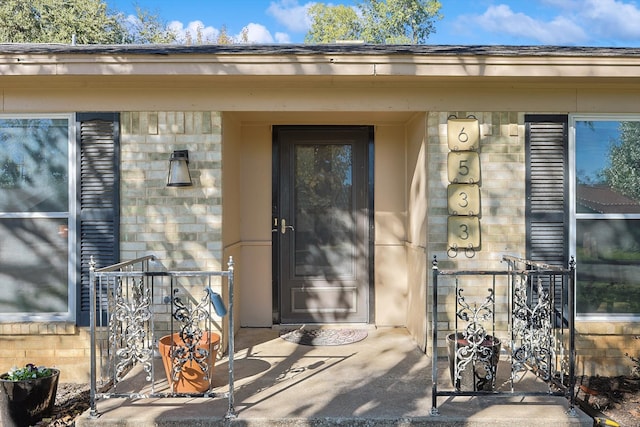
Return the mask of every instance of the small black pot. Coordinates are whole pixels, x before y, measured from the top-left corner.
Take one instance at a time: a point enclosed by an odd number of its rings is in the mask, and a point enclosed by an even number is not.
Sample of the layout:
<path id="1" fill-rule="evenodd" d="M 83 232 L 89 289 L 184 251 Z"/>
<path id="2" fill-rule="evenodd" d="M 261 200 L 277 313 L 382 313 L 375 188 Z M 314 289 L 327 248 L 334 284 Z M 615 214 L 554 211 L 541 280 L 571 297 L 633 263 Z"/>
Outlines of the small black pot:
<path id="1" fill-rule="evenodd" d="M 55 401 L 60 370 L 55 369 L 51 369 L 53 375 L 45 377 L 26 380 L 14 381 L 7 379 L 7 374 L 0 375 L 0 424 L 4 427 L 26 427 L 34 424 L 41 420 L 44 416 L 51 414 Z"/>

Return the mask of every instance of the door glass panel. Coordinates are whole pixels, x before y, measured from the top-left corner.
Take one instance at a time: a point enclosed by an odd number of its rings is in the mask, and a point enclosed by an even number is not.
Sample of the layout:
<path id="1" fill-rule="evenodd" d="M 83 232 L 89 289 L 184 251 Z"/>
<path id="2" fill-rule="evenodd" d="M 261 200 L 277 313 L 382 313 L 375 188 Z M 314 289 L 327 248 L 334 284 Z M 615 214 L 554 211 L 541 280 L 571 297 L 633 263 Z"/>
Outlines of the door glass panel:
<path id="1" fill-rule="evenodd" d="M 295 256 L 295 276 L 317 275 L 325 278 L 354 275 L 354 260 L 356 256 L 356 230 L 353 212 L 352 146 L 341 144 L 296 145 L 295 151 L 294 192 Z"/>

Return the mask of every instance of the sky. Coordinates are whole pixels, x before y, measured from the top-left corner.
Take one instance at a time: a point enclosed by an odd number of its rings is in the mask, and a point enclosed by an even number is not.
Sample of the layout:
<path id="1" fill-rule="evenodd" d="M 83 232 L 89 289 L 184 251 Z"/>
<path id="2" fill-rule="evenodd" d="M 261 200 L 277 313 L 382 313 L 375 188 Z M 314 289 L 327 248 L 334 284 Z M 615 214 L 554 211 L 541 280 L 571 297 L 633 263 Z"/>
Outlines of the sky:
<path id="1" fill-rule="evenodd" d="M 553 45 L 578 46 L 640 47 L 640 3 L 628 0 L 441 0 L 443 19 L 436 22 L 436 32 L 429 37 L 428 44 L 463 45 Z M 314 3 L 304 0 L 104 0 L 109 7 L 129 15 L 135 13 L 135 4 L 156 14 L 179 34 L 184 35 L 186 30 L 195 35 L 195 28 L 200 27 L 205 40 L 214 40 L 222 26 L 226 27 L 228 35 L 238 36 L 246 26 L 251 43 L 303 43 L 309 24 L 306 14 L 307 7 Z M 331 4 L 354 5 L 359 0 L 330 0 L 322 3 Z"/>

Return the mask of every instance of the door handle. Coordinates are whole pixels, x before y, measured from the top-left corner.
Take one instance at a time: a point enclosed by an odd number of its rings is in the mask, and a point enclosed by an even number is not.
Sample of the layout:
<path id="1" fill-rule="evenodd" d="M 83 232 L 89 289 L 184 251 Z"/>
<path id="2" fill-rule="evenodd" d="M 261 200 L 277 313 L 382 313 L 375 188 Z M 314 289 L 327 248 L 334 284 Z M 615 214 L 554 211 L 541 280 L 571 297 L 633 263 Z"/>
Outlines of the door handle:
<path id="1" fill-rule="evenodd" d="M 295 230 L 294 226 L 290 225 L 286 225 L 286 221 L 283 217 L 283 219 L 281 219 L 281 233 L 284 234 L 285 234 L 287 229 L 291 229 L 292 231 L 296 231 Z"/>

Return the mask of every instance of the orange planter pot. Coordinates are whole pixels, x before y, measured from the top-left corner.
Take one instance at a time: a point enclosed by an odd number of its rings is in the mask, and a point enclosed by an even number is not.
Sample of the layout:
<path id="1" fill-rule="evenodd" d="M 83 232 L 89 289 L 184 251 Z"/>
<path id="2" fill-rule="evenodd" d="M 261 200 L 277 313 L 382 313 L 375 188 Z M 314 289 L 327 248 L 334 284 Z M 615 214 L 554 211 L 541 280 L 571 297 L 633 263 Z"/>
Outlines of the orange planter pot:
<path id="1" fill-rule="evenodd" d="M 172 378 L 172 371 L 175 358 L 171 357 L 172 343 L 175 348 L 180 348 L 187 349 L 178 332 L 173 334 L 162 337 L 159 342 L 159 351 L 162 357 L 163 362 L 168 382 L 172 387 L 172 391 L 179 393 L 202 393 L 209 390 L 209 380 L 205 378 L 205 374 L 202 370 L 197 362 L 193 360 L 189 360 L 183 365 L 175 384 Z M 213 373 L 217 352 L 220 346 L 220 335 L 206 331 L 197 345 L 197 350 L 205 350 L 209 352 L 209 356 L 205 359 L 208 366 L 208 377 L 210 378 Z"/>

